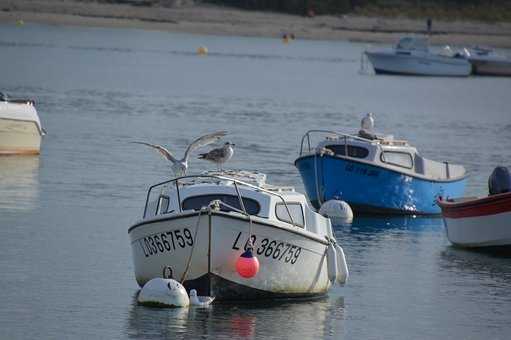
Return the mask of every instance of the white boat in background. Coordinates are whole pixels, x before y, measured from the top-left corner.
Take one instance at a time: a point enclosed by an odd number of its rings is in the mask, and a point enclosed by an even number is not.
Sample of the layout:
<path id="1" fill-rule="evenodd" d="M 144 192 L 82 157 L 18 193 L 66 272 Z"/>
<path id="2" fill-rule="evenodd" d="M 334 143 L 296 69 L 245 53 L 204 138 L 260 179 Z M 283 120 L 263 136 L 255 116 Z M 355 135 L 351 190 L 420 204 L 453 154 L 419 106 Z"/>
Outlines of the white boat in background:
<path id="1" fill-rule="evenodd" d="M 264 174 L 242 171 L 231 171 L 178 178 L 151 186 L 148 192 L 143 218 L 129 229 L 136 279 L 140 287 L 155 277 L 173 278 L 180 281 L 187 290 L 196 289 L 198 295 L 213 296 L 218 300 L 250 300 L 262 298 L 312 297 L 326 294 L 333 283 L 346 283 L 348 271 L 342 248 L 336 244 L 330 221 L 310 208 L 304 195 L 296 192 L 292 187 L 279 187 L 266 184 Z M 254 253 L 260 264 L 258 273 L 252 278 L 242 277 L 236 268 L 240 255 L 249 247 L 251 241 Z"/>
<path id="2" fill-rule="evenodd" d="M 511 58 L 497 53 L 491 48 L 476 47 L 472 48 L 465 48 L 462 53 L 465 58 L 472 64 L 472 73 L 476 75 L 501 76 L 511 76 Z"/>
<path id="3" fill-rule="evenodd" d="M 471 72 L 471 65 L 465 58 L 431 53 L 429 50 L 427 38 L 421 37 L 402 37 L 394 48 L 386 50 L 368 51 L 364 51 L 373 67 L 376 74 L 415 75 L 424 76 L 468 76 Z"/>
<path id="4" fill-rule="evenodd" d="M 39 154 L 41 141 L 44 131 L 41 125 L 36 109 L 32 100 L 19 99 L 13 100 L 8 99 L 3 93 L 0 93 L 0 155 L 27 154 Z"/>
<path id="5" fill-rule="evenodd" d="M 482 198 L 472 197 L 449 199 L 439 199 L 437 202 L 441 209 L 448 238 L 450 242 L 457 246 L 466 247 L 482 247 L 511 246 L 511 178 L 506 168 L 498 167 L 494 172 L 490 178 L 490 195 Z M 500 182 L 506 185 L 500 185 L 500 190 L 492 190 L 492 182 L 495 183 L 496 175 L 500 175 Z"/>

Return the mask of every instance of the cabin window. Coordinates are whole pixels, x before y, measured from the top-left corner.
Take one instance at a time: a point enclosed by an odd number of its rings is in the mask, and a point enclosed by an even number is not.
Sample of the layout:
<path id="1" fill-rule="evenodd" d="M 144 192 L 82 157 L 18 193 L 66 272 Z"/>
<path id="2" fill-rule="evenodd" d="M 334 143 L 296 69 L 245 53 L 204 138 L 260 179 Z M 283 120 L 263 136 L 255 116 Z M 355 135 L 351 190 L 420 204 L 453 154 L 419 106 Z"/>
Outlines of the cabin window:
<path id="1" fill-rule="evenodd" d="M 361 147 L 357 146 L 349 145 L 347 147 L 348 152 L 348 156 L 356 158 L 365 158 L 367 157 L 369 153 L 368 149 Z M 336 155 L 340 155 L 345 156 L 346 150 L 346 146 L 344 145 L 329 145 L 324 147 L 332 151 Z"/>
<path id="2" fill-rule="evenodd" d="M 219 194 L 211 194 L 209 195 L 204 195 L 188 197 L 183 201 L 182 206 L 183 210 L 199 210 L 203 207 L 208 206 L 211 201 L 215 200 L 219 200 L 239 210 L 243 211 L 239 199 L 237 195 Z M 244 197 L 242 199 L 246 210 L 249 215 L 257 215 L 260 211 L 260 205 L 256 200 Z M 221 205 L 221 211 L 229 212 L 233 210 Z"/>
<path id="3" fill-rule="evenodd" d="M 275 213 L 276 211 L 276 218 L 284 222 L 292 223 L 291 218 L 290 220 L 289 214 L 290 213 L 292 218 L 295 225 L 302 227 L 304 227 L 304 217 L 302 205 L 299 203 L 286 203 L 289 210 L 289 213 L 288 212 L 285 205 L 282 203 L 277 203 Z"/>
<path id="4" fill-rule="evenodd" d="M 160 195 L 157 203 L 155 215 L 165 214 L 168 212 L 169 204 L 169 196 L 164 195 Z"/>
<path id="5" fill-rule="evenodd" d="M 383 151 L 385 152 L 382 152 L 380 157 L 382 162 L 402 167 L 411 169 L 413 166 L 413 162 L 412 157 L 409 153 L 403 152 L 387 151 Z"/>

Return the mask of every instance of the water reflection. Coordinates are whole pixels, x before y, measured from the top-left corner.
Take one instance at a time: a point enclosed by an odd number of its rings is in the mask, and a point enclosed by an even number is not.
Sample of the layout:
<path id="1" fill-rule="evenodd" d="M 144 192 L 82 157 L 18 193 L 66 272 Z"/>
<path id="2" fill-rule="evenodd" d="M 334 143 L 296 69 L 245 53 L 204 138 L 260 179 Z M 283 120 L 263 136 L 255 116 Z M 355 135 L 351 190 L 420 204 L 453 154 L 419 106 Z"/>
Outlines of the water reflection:
<path id="1" fill-rule="evenodd" d="M 126 332 L 131 338 L 184 338 L 193 339 L 201 337 L 207 337 L 225 339 L 251 339 L 263 337 L 312 339 L 317 338 L 342 337 L 344 331 L 343 327 L 344 313 L 344 297 L 332 296 L 319 299 L 311 300 L 269 301 L 229 304 L 215 303 L 207 308 L 199 308 L 195 307 L 170 309 L 151 308 L 138 305 L 135 296 L 130 310 Z"/>
<path id="2" fill-rule="evenodd" d="M 351 225 L 338 226 L 334 226 L 334 230 L 354 233 L 383 232 L 391 230 L 409 230 L 414 231 L 437 230 L 443 228 L 443 220 L 439 217 L 406 216 L 385 216 L 365 216 L 355 217 Z"/>
<path id="3" fill-rule="evenodd" d="M 0 208 L 12 210 L 30 210 L 35 207 L 39 198 L 39 180 L 38 176 L 39 170 L 39 157 L 35 156 L 5 156 L 0 158 Z"/>
<path id="4" fill-rule="evenodd" d="M 452 246 L 448 246 L 445 250 L 441 252 L 440 264 L 443 269 L 451 271 L 458 271 L 467 273 L 501 275 L 511 279 L 511 264 L 509 260 L 511 257 L 511 250 L 508 248 L 490 248 L 486 249 L 482 248 L 476 249 L 469 249 L 459 248 Z M 507 270 L 503 270 L 504 266 Z"/>

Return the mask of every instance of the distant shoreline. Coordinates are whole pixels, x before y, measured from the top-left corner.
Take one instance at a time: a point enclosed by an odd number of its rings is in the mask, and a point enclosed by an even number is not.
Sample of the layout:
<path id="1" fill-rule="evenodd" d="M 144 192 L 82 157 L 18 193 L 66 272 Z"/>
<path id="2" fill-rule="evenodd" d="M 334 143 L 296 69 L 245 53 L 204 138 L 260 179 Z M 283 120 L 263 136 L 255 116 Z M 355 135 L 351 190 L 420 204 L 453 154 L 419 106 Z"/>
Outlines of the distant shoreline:
<path id="1" fill-rule="evenodd" d="M 20 0 L 4 3 L 0 0 L 0 24 L 33 23 L 56 25 L 126 28 L 135 28 L 187 33 L 218 35 L 266 37 L 280 38 L 285 34 L 293 33 L 298 39 L 333 40 L 344 40 L 362 42 L 394 42 L 401 36 L 407 34 L 426 34 L 426 24 L 424 20 L 400 17 L 396 18 L 352 16 L 318 16 L 311 18 L 279 13 L 252 11 L 203 4 L 183 6 L 173 8 L 161 7 L 144 7 L 119 4 L 108 4 L 70 0 L 54 0 L 38 1 Z M 511 48 L 511 23 L 491 23 L 460 21 L 438 21 L 433 19 L 431 44 L 472 45 L 481 45 L 502 48 Z"/>

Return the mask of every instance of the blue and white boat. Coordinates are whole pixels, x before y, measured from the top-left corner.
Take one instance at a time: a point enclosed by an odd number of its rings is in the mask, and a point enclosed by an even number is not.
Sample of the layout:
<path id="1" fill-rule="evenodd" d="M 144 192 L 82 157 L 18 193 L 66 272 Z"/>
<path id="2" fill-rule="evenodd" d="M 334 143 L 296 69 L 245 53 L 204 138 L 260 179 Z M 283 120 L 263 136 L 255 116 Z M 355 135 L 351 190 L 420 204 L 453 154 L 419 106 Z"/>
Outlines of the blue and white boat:
<path id="1" fill-rule="evenodd" d="M 349 203 L 356 213 L 380 213 L 421 215 L 430 214 L 440 214 L 440 210 L 436 203 L 438 197 L 463 197 L 467 175 L 464 166 L 430 160 L 423 157 L 406 140 L 397 140 L 390 136 L 378 135 L 362 128 L 358 134 L 352 135 L 323 130 L 310 130 L 302 138 L 300 156 L 294 161 L 303 179 L 306 192 L 313 206 L 318 209 L 325 202 L 331 199 L 341 199 Z M 318 136 L 323 138 L 314 148 L 310 139 Z"/>

